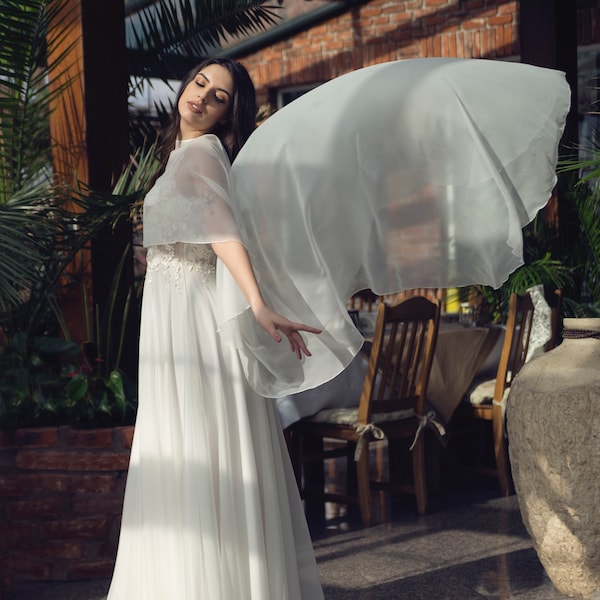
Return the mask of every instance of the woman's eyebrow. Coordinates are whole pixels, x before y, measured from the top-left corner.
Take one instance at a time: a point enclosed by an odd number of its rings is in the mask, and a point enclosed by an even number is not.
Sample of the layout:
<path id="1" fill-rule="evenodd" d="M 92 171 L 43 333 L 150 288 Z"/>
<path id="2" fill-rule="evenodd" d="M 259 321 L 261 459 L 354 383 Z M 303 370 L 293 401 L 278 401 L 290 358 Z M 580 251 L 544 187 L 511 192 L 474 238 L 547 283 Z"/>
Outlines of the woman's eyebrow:
<path id="1" fill-rule="evenodd" d="M 206 80 L 207 83 L 210 83 L 210 81 L 206 75 L 204 73 L 200 72 L 197 74 L 202 77 Z M 217 88 L 218 90 L 223 92 L 227 94 L 230 98 L 231 96 L 231 95 L 229 91 L 223 88 Z"/>

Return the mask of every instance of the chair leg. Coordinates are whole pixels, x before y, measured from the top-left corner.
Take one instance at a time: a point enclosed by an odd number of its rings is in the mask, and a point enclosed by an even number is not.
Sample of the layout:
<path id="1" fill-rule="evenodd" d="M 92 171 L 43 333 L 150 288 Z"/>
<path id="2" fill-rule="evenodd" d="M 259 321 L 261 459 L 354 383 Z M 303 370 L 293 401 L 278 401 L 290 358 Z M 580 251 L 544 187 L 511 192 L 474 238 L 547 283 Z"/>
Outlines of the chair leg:
<path id="1" fill-rule="evenodd" d="M 302 471 L 303 476 L 302 481 L 303 489 L 307 497 L 313 494 L 321 495 L 324 491 L 325 485 L 325 466 L 323 458 L 318 458 L 324 453 L 324 440 L 316 436 L 302 436 L 301 444 Z"/>
<path id="2" fill-rule="evenodd" d="M 416 498 L 417 508 L 419 514 L 426 514 L 428 510 L 427 474 L 427 468 L 425 450 L 425 444 L 426 442 L 424 432 L 421 433 L 412 451 L 413 474 L 415 494 Z"/>
<path id="3" fill-rule="evenodd" d="M 433 492 L 438 493 L 441 489 L 440 462 L 440 445 L 437 440 L 433 435 L 429 435 L 427 431 L 424 431 L 426 448 L 425 454 L 426 468 L 426 478 L 428 486 L 428 493 Z"/>
<path id="4" fill-rule="evenodd" d="M 359 458 L 356 465 L 359 501 L 362 521 L 364 527 L 370 527 L 372 524 L 372 508 L 371 495 L 370 476 L 369 453 L 369 445 L 365 440 Z"/>
<path id="5" fill-rule="evenodd" d="M 493 410 L 493 425 L 494 447 L 496 466 L 500 486 L 503 495 L 508 496 L 512 494 L 513 488 L 512 478 L 509 458 L 508 453 L 507 439 L 505 433 L 504 418 L 502 406 L 494 405 Z"/>
<path id="6" fill-rule="evenodd" d="M 349 441 L 346 447 L 347 454 L 346 457 L 346 486 L 347 494 L 351 496 L 358 497 L 358 492 L 357 469 L 357 464 L 354 459 L 354 455 L 356 447 L 356 443 Z"/>

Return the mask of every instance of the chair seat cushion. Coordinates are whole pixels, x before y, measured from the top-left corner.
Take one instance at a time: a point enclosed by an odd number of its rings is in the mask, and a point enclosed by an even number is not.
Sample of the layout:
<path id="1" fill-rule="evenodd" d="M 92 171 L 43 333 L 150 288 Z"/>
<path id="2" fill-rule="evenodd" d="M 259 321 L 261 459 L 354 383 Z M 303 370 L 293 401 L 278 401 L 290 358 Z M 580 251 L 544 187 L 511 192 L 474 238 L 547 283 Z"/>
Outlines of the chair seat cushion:
<path id="1" fill-rule="evenodd" d="M 486 379 L 484 380 L 476 381 L 464 397 L 463 401 L 469 404 L 476 405 L 491 405 L 494 399 L 494 392 L 496 383 L 496 379 Z M 509 394 L 510 388 L 506 387 L 503 394 L 502 402 L 505 402 Z"/>
<path id="2" fill-rule="evenodd" d="M 344 425 L 353 425 L 357 423 L 358 412 L 358 408 L 333 408 L 322 410 L 307 419 L 308 421 L 316 423 L 326 423 Z M 408 419 L 415 416 L 415 412 L 412 408 L 388 413 L 376 413 L 371 415 L 371 423 L 376 424 L 392 421 Z"/>

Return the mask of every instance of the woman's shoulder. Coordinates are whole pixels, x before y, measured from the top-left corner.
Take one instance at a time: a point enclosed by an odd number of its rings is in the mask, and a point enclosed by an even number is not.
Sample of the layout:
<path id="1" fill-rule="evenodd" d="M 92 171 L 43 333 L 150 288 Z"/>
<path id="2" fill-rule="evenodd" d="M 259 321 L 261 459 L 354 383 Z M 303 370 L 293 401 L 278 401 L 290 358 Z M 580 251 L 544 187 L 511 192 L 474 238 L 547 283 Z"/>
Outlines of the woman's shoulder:
<path id="1" fill-rule="evenodd" d="M 227 153 L 219 137 L 214 134 L 207 133 L 209 134 L 204 134 L 192 139 L 186 140 L 182 143 L 181 148 L 193 152 L 199 151 L 208 152 L 221 159 L 229 162 Z"/>

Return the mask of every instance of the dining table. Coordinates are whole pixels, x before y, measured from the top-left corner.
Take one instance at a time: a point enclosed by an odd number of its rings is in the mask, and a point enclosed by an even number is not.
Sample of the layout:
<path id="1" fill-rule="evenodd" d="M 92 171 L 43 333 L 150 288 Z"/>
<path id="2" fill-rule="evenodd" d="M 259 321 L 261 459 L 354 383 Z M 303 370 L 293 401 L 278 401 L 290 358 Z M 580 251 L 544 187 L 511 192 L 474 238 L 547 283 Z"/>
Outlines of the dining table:
<path id="1" fill-rule="evenodd" d="M 494 378 L 499 361 L 504 330 L 501 325 L 482 326 L 461 324 L 451 317 L 444 317 L 440 323 L 435 351 L 428 386 L 427 399 L 428 409 L 433 410 L 442 423 L 448 423 L 456 409 L 476 378 L 487 377 Z M 339 375 L 319 387 L 277 399 L 276 404 L 281 424 L 284 429 L 301 419 L 328 408 L 350 408 L 358 406 L 369 359 L 361 351 Z M 367 341 L 374 330 L 375 313 L 361 312 L 359 317 L 360 329 Z"/>
<path id="2" fill-rule="evenodd" d="M 499 361 L 505 328 L 499 325 L 481 326 L 468 326 L 453 321 L 440 323 L 438 335 L 427 391 L 427 401 L 445 423 L 449 421 L 475 379 L 495 377 Z"/>

